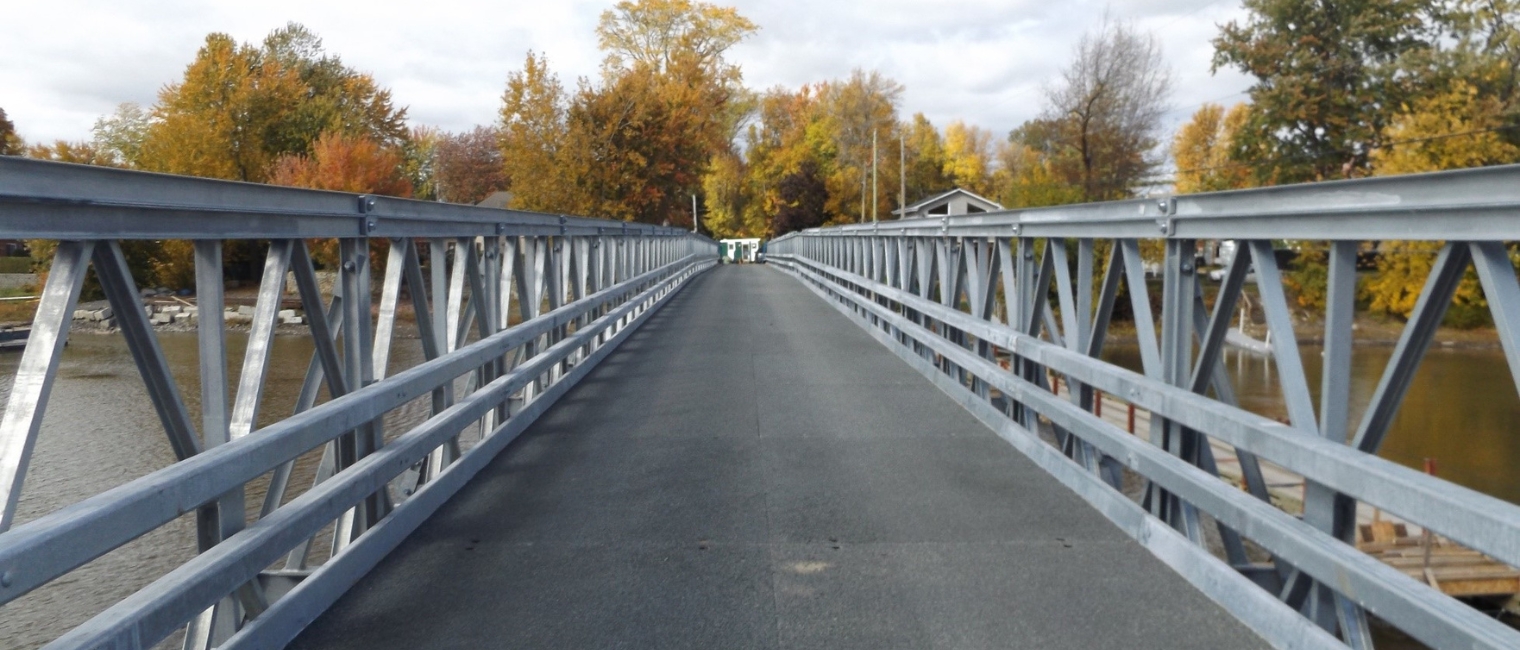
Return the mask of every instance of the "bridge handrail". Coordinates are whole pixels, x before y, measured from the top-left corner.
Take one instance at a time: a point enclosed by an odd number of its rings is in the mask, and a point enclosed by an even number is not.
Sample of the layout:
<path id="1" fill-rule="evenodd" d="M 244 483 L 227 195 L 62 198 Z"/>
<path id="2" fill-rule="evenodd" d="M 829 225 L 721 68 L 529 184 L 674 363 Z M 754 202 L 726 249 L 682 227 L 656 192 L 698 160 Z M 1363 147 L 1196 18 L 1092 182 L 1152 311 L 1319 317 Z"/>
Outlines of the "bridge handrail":
<path id="1" fill-rule="evenodd" d="M 1520 506 L 1376 457 L 1467 269 L 1475 269 L 1516 385 L 1520 389 L 1520 282 L 1512 258 L 1520 233 L 1520 165 L 807 229 L 776 238 L 767 245 L 767 257 L 855 320 L 1036 463 L 1088 500 L 1175 570 L 1276 645 L 1295 647 L 1331 644 L 1371 648 L 1370 613 L 1434 647 L 1520 647 L 1520 633 L 1436 589 L 1432 573 L 1420 581 L 1356 548 L 1358 504 L 1390 514 L 1507 566 L 1520 566 Z M 1365 242 L 1426 241 L 1434 264 L 1360 422 L 1350 418 L 1351 365 L 1358 259 L 1387 252 Z M 1248 283 L 1258 290 L 1249 304 L 1263 315 L 1288 419 L 1280 423 L 1239 407 L 1221 353 Z M 1324 363 L 1319 387 L 1307 379 L 1277 246 L 1325 252 Z M 1127 292 L 1142 369 L 1135 372 L 1100 360 L 1116 307 Z M 1304 481 L 1302 520 L 1277 508 L 1260 464 L 1264 459 Z M 1212 305 L 1205 301 L 1198 247 L 1205 239 L 1234 242 Z M 1149 441 L 1107 423 L 1095 412 L 1106 396 L 1150 416 Z M 1210 441 L 1235 450 L 1243 487 L 1221 478 Z M 1154 314 L 1147 278 L 1162 275 L 1161 312 Z M 1124 494 L 1126 470 L 1145 485 L 1137 504 Z M 1206 514 L 1220 530 L 1214 543 L 1203 536 Z M 1067 394 L 1050 394 L 1057 378 Z M 1253 548 L 1270 552 L 1264 563 Z"/>
<path id="2" fill-rule="evenodd" d="M 1004 237 L 1129 238 L 1331 240 L 1356 241 L 1409 240 L 1520 241 L 1520 219 L 1513 218 L 1520 209 L 1520 165 L 1504 165 L 1420 174 L 1355 179 L 1172 196 L 1056 206 L 811 228 L 777 237 L 772 243 L 802 236 L 845 237 L 871 234 L 925 237 Z"/>
<path id="3" fill-rule="evenodd" d="M 269 647 L 285 644 L 694 277 L 719 261 L 716 242 L 683 229 L 598 219 L 259 185 L 0 157 L 0 238 L 59 240 L 0 428 L 0 604 L 20 605 L 16 599 L 185 515 L 195 512 L 198 555 L 58 639 L 48 647 L 150 647 L 184 625 L 188 647 Z M 93 269 L 179 462 L 10 528 L 87 272 Z M 193 424 L 119 241 L 193 239 L 203 426 Z M 292 274 L 314 350 L 293 416 L 256 429 L 276 326 L 282 324 L 287 274 Z M 223 241 L 240 239 L 269 242 L 240 376 L 229 382 L 224 326 Z M 386 376 L 401 301 L 410 298 L 425 362 Z M 321 287 L 307 242 L 338 239 L 334 290 Z M 324 452 L 312 489 L 287 501 L 294 464 L 318 449 Z M 386 416 L 432 398 L 422 423 L 386 441 Z M 248 485 L 270 476 L 262 511 L 245 527 Z M 313 567 L 311 547 L 331 525 L 332 555 Z M 267 569 L 288 551 L 284 570 Z M 324 382 L 333 400 L 317 403 Z"/>
<path id="4" fill-rule="evenodd" d="M 1241 531 L 1269 551 L 1318 580 L 1335 584 L 1355 596 L 1360 604 L 1424 638 L 1463 638 L 1473 647 L 1506 648 L 1520 642 L 1520 633 L 1487 615 L 1450 598 L 1202 470 L 1015 375 L 861 295 L 875 294 L 897 303 L 902 295 L 852 274 L 828 270 L 800 258 L 782 254 L 781 263 L 796 263 L 802 276 L 902 332 L 1013 399 L 1036 409 L 1039 413 L 1160 486 L 1195 505 L 1224 524 Z M 1408 509 L 1387 509 L 1418 523 L 1425 514 L 1447 525 L 1435 531 L 1460 530 L 1457 541 L 1481 540 L 1474 548 L 1508 561 L 1520 536 L 1520 507 L 1325 440 L 1249 412 L 1234 410 L 1182 389 L 1153 382 L 1122 367 L 1093 372 L 1102 363 L 1016 333 L 993 330 L 998 326 L 961 329 L 963 314 L 940 304 L 902 301 L 906 305 L 941 322 L 1091 386 L 1126 398 L 1156 414 L 1198 429 L 1338 490 L 1374 503 L 1387 502 L 1378 490 L 1391 490 Z M 1292 633 L 1302 635 L 1310 624 L 1303 620 Z M 1360 480 L 1346 471 L 1367 471 L 1367 480 Z M 1028 434 L 999 428 L 1002 437 Z M 1213 559 L 1194 553 L 1193 562 Z M 1256 589 L 1240 580 L 1241 589 Z"/>
<path id="5" fill-rule="evenodd" d="M 11 577 L 0 589 L 0 605 L 10 601 L 266 473 L 410 401 L 426 395 L 466 373 L 598 307 L 622 300 L 634 292 L 647 293 L 646 287 L 694 264 L 696 256 L 689 256 L 614 287 L 576 301 L 461 348 L 453 354 L 428 361 L 263 428 L 245 436 L 0 533 L 0 570 Z M 617 309 L 620 315 L 638 303 L 634 300 Z"/>
<path id="6" fill-rule="evenodd" d="M 517 210 L 199 178 L 0 156 L 0 211 L 7 217 L 0 221 L 0 238 L 41 239 L 95 239 L 108 227 L 112 239 L 259 239 L 282 238 L 528 236 L 555 235 L 577 236 L 622 235 L 687 237 L 692 231 L 674 227 Z"/>

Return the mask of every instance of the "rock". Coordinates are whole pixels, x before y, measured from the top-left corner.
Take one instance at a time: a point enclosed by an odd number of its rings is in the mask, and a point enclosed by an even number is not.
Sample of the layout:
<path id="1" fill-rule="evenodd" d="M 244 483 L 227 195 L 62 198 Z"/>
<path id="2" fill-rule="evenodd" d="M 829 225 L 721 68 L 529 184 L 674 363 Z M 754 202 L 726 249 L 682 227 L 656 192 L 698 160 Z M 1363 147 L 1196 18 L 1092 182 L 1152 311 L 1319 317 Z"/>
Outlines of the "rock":
<path id="1" fill-rule="evenodd" d="M 73 320 L 88 320 L 88 312 L 85 310 L 75 310 L 72 317 Z"/>
<path id="2" fill-rule="evenodd" d="M 109 306 L 101 309 L 96 312 L 99 316 L 101 321 L 108 320 L 113 318 L 114 314 L 113 310 Z"/>
<path id="3" fill-rule="evenodd" d="M 181 306 L 177 305 L 164 305 L 159 308 L 160 313 L 166 313 L 173 314 L 181 312 Z"/>
<path id="4" fill-rule="evenodd" d="M 296 317 L 292 317 L 284 322 L 285 324 L 294 325 L 300 325 L 304 323 L 304 319 L 298 316 Z"/>
<path id="5" fill-rule="evenodd" d="M 150 323 L 154 325 L 164 325 L 172 322 L 172 315 L 168 314 L 155 314 L 150 319 Z"/>
<path id="6" fill-rule="evenodd" d="M 251 317 L 254 312 L 254 307 L 247 305 L 238 305 L 237 308 L 237 313 L 247 316 Z"/>
<path id="7" fill-rule="evenodd" d="M 106 329 L 111 329 L 116 327 L 116 324 L 114 318 L 105 318 L 99 322 L 99 327 Z"/>
<path id="8" fill-rule="evenodd" d="M 185 323 L 189 321 L 191 317 L 189 314 L 183 313 L 176 313 L 172 315 L 172 321 L 175 323 Z"/>
<path id="9" fill-rule="evenodd" d="M 296 312 L 292 309 L 278 311 L 277 316 L 281 321 L 296 317 Z"/>

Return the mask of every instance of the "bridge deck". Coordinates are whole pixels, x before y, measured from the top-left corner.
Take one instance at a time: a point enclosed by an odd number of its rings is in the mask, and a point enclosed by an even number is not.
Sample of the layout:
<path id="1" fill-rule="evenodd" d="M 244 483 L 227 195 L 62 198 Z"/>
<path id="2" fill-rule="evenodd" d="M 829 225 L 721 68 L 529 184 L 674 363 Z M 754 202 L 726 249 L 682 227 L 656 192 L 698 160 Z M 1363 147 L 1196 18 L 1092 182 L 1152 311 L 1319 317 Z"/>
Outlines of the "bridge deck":
<path id="1" fill-rule="evenodd" d="M 1076 497 L 999 439 L 874 340 L 796 282 L 771 268 L 725 266 L 699 277 L 292 645 L 298 648 L 454 647 L 581 648 L 634 647 L 739 648 L 1251 648 L 1265 644 Z"/>

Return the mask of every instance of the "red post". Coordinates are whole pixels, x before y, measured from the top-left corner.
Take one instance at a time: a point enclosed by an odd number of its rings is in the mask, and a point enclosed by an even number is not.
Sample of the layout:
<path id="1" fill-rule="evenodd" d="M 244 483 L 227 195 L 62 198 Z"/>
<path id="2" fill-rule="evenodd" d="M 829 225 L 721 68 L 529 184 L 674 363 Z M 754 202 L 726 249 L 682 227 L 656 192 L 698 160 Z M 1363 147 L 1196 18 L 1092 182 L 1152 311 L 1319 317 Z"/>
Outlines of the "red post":
<path id="1" fill-rule="evenodd" d="M 1100 418 L 1102 417 L 1103 395 L 1102 391 L 1094 390 L 1094 415 Z"/>
<path id="2" fill-rule="evenodd" d="M 1053 394 L 1059 394 L 1059 374 L 1051 374 L 1051 389 Z"/>
<path id="3" fill-rule="evenodd" d="M 1435 458 L 1427 457 L 1424 460 L 1424 472 L 1433 476 L 1437 474 L 1437 462 Z"/>
<path id="4" fill-rule="evenodd" d="M 1128 405 L 1127 421 L 1128 423 L 1128 431 L 1131 435 L 1135 433 L 1135 415 L 1136 411 L 1135 407 L 1132 403 Z"/>

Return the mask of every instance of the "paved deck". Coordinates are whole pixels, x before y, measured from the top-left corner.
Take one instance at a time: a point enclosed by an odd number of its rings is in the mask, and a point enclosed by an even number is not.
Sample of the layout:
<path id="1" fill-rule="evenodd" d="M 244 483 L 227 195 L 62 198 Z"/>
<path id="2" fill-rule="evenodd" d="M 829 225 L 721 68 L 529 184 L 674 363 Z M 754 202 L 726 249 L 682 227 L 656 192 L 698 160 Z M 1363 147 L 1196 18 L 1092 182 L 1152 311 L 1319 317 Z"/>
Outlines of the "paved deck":
<path id="1" fill-rule="evenodd" d="M 696 279 L 293 644 L 297 648 L 1158 648 L 1258 648 L 1266 645 L 1076 497 L 994 435 L 850 321 L 777 269 L 723 266 Z"/>

